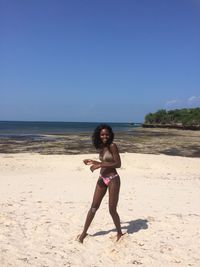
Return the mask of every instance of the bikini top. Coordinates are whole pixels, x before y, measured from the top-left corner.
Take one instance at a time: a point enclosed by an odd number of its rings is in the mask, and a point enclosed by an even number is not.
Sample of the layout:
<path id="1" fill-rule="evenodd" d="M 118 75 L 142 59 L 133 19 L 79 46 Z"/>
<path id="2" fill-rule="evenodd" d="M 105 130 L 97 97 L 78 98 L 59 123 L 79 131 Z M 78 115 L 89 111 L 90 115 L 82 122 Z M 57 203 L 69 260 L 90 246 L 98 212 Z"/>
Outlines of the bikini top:
<path id="1" fill-rule="evenodd" d="M 112 161 L 113 161 L 113 157 L 110 151 L 108 150 L 106 150 L 103 155 L 101 154 L 99 155 L 99 159 L 102 161 L 109 161 L 107 162 Z"/>

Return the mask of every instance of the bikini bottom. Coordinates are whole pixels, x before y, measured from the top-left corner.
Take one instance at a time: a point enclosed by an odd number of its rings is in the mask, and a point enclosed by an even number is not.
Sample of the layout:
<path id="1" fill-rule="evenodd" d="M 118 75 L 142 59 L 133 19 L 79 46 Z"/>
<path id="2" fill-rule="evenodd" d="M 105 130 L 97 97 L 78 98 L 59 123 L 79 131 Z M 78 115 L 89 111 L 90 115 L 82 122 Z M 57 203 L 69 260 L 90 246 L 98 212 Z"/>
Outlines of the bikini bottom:
<path id="1" fill-rule="evenodd" d="M 104 185 L 108 186 L 112 179 L 120 176 L 117 174 L 113 174 L 115 175 L 105 176 L 100 175 L 98 180 L 98 184 L 100 185 L 104 184 Z"/>

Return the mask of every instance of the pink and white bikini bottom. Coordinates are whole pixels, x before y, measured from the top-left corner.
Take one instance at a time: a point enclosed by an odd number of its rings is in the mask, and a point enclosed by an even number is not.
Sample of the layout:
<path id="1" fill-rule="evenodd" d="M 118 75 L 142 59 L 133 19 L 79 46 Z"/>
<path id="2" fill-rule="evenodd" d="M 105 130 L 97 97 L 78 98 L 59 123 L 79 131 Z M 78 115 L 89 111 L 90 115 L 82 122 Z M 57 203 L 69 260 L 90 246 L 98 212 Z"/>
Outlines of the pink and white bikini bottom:
<path id="1" fill-rule="evenodd" d="M 119 176 L 116 172 L 116 174 L 109 176 L 104 176 L 100 175 L 99 177 L 98 184 L 102 184 L 102 182 L 107 186 L 108 186 L 112 179 L 117 178 L 115 177 L 119 177 Z"/>

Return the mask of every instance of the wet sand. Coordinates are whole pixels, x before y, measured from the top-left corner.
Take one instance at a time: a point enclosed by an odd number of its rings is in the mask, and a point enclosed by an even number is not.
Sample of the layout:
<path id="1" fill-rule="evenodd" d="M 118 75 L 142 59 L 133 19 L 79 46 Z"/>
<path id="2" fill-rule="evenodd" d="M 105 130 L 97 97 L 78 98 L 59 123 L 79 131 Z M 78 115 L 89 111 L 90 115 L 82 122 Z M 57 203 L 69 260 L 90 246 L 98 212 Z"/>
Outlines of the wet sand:
<path id="1" fill-rule="evenodd" d="M 168 129 L 149 129 L 138 127 L 131 131 L 127 131 L 126 133 L 116 133 L 115 137 L 115 141 L 118 145 L 120 152 L 155 154 L 162 154 L 178 156 L 195 157 L 200 157 L 200 131 L 199 131 Z M 83 134 L 55 135 L 27 135 L 4 137 L 0 135 L 0 153 L 29 153 L 52 154 L 66 154 L 70 155 L 90 153 L 96 153 L 96 152 L 91 143 L 91 133 L 81 133 Z"/>

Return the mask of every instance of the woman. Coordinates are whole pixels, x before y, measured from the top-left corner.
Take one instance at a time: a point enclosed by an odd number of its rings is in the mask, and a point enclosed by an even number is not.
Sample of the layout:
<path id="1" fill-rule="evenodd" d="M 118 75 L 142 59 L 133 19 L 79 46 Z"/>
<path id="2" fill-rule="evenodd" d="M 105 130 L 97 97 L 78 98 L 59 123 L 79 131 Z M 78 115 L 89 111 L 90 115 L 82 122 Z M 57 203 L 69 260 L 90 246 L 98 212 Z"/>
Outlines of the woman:
<path id="1" fill-rule="evenodd" d="M 122 235 L 120 220 L 119 216 L 116 210 L 118 201 L 120 186 L 120 178 L 115 168 L 121 168 L 121 161 L 117 146 L 113 141 L 114 137 L 114 134 L 111 127 L 105 124 L 100 124 L 95 130 L 92 137 L 93 144 L 95 148 L 99 150 L 99 156 L 100 162 L 89 159 L 85 159 L 84 162 L 87 165 L 91 165 L 90 169 L 92 172 L 97 169 L 100 169 L 100 175 L 98 180 L 96 186 L 91 207 L 88 212 L 82 234 L 78 236 L 78 241 L 82 243 L 84 239 L 87 235 L 87 231 L 95 215 L 108 188 L 109 194 L 109 211 L 111 215 L 117 230 L 117 242 Z"/>

